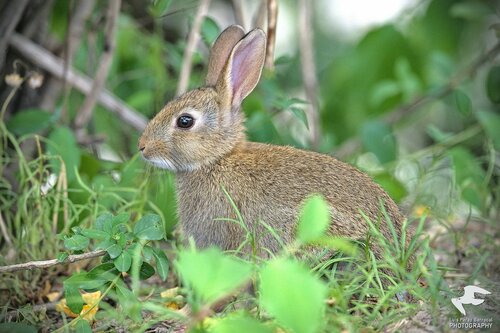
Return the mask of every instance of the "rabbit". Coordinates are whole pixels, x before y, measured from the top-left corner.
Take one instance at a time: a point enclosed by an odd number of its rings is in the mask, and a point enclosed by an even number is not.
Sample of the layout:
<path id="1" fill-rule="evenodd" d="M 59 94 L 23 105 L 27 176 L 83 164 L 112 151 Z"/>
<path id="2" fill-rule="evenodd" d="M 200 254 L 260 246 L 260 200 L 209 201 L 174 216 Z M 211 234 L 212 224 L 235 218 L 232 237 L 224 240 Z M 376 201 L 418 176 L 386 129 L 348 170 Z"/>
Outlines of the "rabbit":
<path id="1" fill-rule="evenodd" d="M 327 155 L 288 147 L 246 141 L 244 122 L 245 118 L 240 104 L 252 91 L 259 81 L 263 67 L 266 47 L 266 35 L 261 29 L 255 29 L 246 34 L 240 26 L 234 25 L 224 30 L 216 40 L 210 53 L 205 86 L 188 92 L 169 102 L 148 124 L 138 142 L 138 147 L 144 159 L 156 166 L 175 172 L 179 217 L 181 233 L 185 239 L 193 239 L 198 248 L 216 246 L 224 250 L 237 250 L 249 231 L 255 235 L 253 250 L 249 244 L 240 250 L 248 254 L 252 251 L 260 257 L 267 258 L 282 250 L 282 244 L 290 244 L 295 238 L 298 215 L 304 200 L 313 193 L 323 195 L 330 207 L 331 223 L 328 230 L 328 234 L 351 239 L 365 239 L 370 228 L 362 216 L 361 211 L 376 224 L 380 220 L 380 231 L 389 240 L 394 239 L 381 210 L 382 203 L 400 237 L 404 218 L 397 206 L 385 191 L 368 176 L 352 166 Z M 220 218 L 238 219 L 230 198 L 241 215 L 244 226 Z M 264 222 L 275 230 L 277 237 L 265 227 Z M 372 248 L 377 256 L 381 257 L 380 249 Z"/>

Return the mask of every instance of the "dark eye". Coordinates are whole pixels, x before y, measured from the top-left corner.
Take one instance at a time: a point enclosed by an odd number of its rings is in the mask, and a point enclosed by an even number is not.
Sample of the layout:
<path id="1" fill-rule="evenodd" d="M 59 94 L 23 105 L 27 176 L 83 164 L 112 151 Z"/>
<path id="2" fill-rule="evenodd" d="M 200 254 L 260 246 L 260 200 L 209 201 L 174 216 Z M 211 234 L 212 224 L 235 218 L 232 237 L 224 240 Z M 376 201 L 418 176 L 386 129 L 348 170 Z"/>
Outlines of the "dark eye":
<path id="1" fill-rule="evenodd" d="M 186 129 L 191 128 L 194 124 L 194 118 L 189 115 L 182 115 L 178 118 L 177 119 L 177 126 L 180 128 Z"/>

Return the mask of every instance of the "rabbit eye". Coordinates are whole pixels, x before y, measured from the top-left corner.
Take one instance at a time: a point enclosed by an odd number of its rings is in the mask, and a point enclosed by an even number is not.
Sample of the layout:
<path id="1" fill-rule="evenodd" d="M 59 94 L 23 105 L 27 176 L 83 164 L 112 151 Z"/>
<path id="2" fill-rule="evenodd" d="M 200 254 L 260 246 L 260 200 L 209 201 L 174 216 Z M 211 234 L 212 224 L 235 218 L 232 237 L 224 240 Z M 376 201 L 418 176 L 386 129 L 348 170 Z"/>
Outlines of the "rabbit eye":
<path id="1" fill-rule="evenodd" d="M 178 118 L 177 119 L 177 125 L 179 128 L 186 129 L 191 128 L 194 124 L 194 118 L 189 115 L 182 115 Z"/>

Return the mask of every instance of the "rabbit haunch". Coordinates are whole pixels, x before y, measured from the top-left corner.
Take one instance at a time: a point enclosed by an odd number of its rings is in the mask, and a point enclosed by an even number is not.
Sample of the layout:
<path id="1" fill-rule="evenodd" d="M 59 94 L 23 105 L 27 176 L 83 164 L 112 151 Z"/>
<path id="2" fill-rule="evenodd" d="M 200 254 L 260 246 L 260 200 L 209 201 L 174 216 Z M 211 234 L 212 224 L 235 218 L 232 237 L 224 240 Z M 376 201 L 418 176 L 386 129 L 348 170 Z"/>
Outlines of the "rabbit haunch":
<path id="1" fill-rule="evenodd" d="M 349 165 L 326 155 L 288 147 L 249 142 L 245 139 L 244 116 L 240 109 L 242 100 L 254 89 L 260 78 L 264 60 L 266 38 L 262 30 L 256 29 L 245 35 L 241 27 L 231 26 L 220 34 L 211 51 L 205 87 L 193 90 L 168 103 L 150 122 L 139 141 L 139 147 L 145 159 L 156 165 L 176 172 L 177 197 L 181 231 L 185 239 L 192 237 L 199 247 L 217 246 L 225 250 L 237 249 L 246 237 L 246 229 L 254 234 L 257 254 L 264 257 L 281 249 L 280 241 L 287 245 L 294 239 L 298 216 L 303 200 L 313 194 L 322 194 L 329 203 L 331 215 L 329 234 L 354 239 L 364 239 L 369 229 L 361 211 L 375 223 L 379 222 L 381 233 L 391 241 L 392 235 L 381 210 L 381 204 L 399 234 L 404 220 L 396 205 L 383 189 L 368 176 Z M 237 219 L 237 214 L 224 191 L 228 193 L 242 217 L 245 227 L 223 219 Z M 279 240 L 265 227 L 264 223 L 275 230 Z M 251 252 L 250 246 L 245 246 L 243 252 Z M 182 126 L 178 126 L 180 117 L 184 117 Z M 374 246 L 374 251 L 380 256 L 380 250 Z"/>

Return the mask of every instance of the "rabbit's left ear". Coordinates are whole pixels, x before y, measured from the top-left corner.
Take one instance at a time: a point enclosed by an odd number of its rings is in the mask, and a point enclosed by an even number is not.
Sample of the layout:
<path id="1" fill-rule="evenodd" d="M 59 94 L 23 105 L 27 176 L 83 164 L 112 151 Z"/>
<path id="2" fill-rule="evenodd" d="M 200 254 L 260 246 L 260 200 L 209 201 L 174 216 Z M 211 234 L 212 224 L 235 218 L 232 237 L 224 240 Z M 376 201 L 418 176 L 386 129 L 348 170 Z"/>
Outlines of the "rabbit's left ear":
<path id="1" fill-rule="evenodd" d="M 261 75 L 265 57 L 266 41 L 265 33 L 259 29 L 255 29 L 250 32 L 235 45 L 219 78 L 216 88 L 220 95 L 225 106 L 233 108 L 234 107 L 239 108 L 243 99 L 251 93 L 257 84 Z"/>

